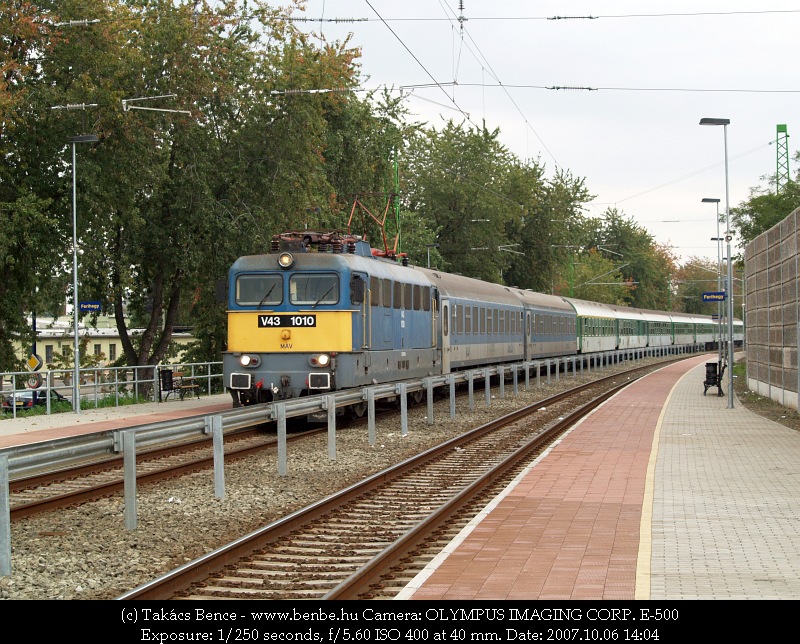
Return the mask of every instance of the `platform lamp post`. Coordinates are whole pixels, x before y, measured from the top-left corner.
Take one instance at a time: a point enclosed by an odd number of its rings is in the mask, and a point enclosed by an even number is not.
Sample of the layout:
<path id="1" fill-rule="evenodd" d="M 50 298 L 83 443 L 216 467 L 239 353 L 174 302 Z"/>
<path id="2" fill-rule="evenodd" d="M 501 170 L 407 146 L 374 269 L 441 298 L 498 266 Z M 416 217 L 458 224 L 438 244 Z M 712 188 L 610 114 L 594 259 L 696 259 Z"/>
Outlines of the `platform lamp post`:
<path id="1" fill-rule="evenodd" d="M 73 390 L 73 409 L 74 413 L 80 413 L 80 366 L 78 324 L 79 299 L 78 294 L 78 262 L 77 229 L 76 186 L 76 144 L 81 143 L 92 143 L 98 141 L 98 136 L 91 134 L 72 136 L 68 140 L 72 145 L 72 217 L 73 239 L 73 313 L 74 325 L 73 329 L 74 337 L 74 367 Z"/>
<path id="2" fill-rule="evenodd" d="M 720 237 L 719 226 L 719 207 L 720 199 L 716 198 L 703 198 L 701 203 L 716 203 L 716 209 L 717 236 L 710 239 L 716 242 L 718 254 L 717 273 L 717 290 L 722 291 L 721 247 L 721 243 L 724 239 Z M 718 301 L 718 333 L 719 365 L 721 365 L 723 356 L 722 351 L 722 312 L 723 303 Z"/>
<path id="3" fill-rule="evenodd" d="M 733 321 L 733 292 L 731 238 L 729 192 L 728 148 L 727 141 L 727 127 L 730 123 L 730 119 L 720 118 L 701 118 L 700 125 L 723 126 L 724 150 L 725 180 L 726 220 L 726 227 L 725 238 L 727 245 L 727 280 L 725 292 L 727 301 L 728 355 L 728 409 L 734 409 L 733 372 L 734 356 Z"/>

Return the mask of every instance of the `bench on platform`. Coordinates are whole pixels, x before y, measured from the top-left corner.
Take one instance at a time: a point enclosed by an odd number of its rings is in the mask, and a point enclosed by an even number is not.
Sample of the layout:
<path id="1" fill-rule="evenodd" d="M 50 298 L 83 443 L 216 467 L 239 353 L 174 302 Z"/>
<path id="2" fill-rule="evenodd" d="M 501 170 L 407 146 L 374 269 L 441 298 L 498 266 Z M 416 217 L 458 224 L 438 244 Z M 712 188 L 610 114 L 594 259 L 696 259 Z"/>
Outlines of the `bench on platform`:
<path id="1" fill-rule="evenodd" d="M 170 369 L 166 368 L 160 368 L 159 373 L 160 399 L 167 401 L 172 394 L 173 398 L 178 397 L 182 400 L 187 396 L 193 395 L 199 398 L 199 385 L 192 377 L 186 377 L 184 373 L 180 372 L 174 372 Z"/>

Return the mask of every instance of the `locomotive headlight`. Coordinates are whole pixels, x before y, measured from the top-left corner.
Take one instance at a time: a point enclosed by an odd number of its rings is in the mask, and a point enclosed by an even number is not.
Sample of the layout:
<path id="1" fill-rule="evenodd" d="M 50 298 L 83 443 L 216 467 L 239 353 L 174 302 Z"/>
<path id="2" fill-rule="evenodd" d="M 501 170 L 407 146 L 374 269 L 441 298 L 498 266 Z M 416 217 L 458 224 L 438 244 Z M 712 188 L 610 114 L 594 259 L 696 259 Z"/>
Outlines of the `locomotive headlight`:
<path id="1" fill-rule="evenodd" d="M 246 354 L 239 357 L 239 359 L 241 366 L 246 367 L 252 368 L 257 367 L 261 364 L 261 360 L 260 356 L 254 355 L 248 355 Z"/>
<path id="2" fill-rule="evenodd" d="M 291 253 L 285 252 L 279 255 L 278 259 L 278 263 L 282 268 L 286 269 L 291 268 L 294 262 L 294 259 Z"/>
<path id="3" fill-rule="evenodd" d="M 314 355 L 309 358 L 309 364 L 313 367 L 325 367 L 329 365 L 330 361 L 330 356 L 326 354 L 321 354 L 317 355 Z"/>

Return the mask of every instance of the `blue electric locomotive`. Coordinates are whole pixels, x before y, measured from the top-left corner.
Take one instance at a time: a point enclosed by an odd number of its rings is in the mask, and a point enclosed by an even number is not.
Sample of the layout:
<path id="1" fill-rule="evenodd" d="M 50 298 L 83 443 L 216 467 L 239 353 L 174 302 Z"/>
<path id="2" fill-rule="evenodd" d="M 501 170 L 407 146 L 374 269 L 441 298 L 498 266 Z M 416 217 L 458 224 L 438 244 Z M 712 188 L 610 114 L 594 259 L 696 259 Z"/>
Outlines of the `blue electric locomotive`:
<path id="1" fill-rule="evenodd" d="M 424 274 L 374 254 L 368 243 L 353 235 L 289 233 L 274 238 L 271 253 L 239 258 L 230 269 L 228 303 L 228 349 L 223 358 L 224 377 L 235 406 L 280 400 L 408 378 L 418 378 L 439 372 L 443 354 L 436 341 L 437 298 Z"/>

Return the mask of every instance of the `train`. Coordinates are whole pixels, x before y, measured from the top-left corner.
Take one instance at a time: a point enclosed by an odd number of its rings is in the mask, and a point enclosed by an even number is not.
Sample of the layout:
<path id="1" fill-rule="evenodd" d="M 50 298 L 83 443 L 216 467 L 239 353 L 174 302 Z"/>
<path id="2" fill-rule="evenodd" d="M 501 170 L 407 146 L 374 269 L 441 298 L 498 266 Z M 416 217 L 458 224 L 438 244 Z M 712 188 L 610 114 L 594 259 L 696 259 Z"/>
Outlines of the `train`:
<path id="1" fill-rule="evenodd" d="M 268 253 L 239 257 L 229 269 L 227 296 L 227 346 L 223 356 L 223 377 L 234 408 L 410 379 L 417 379 L 496 364 L 524 362 L 563 356 L 584 356 L 617 350 L 683 346 L 710 350 L 727 340 L 727 327 L 708 316 L 638 309 L 540 293 L 412 265 L 406 255 L 373 248 L 362 236 L 341 232 L 291 231 L 272 236 Z M 744 324 L 737 319 L 733 325 L 734 344 L 743 344 Z"/>

